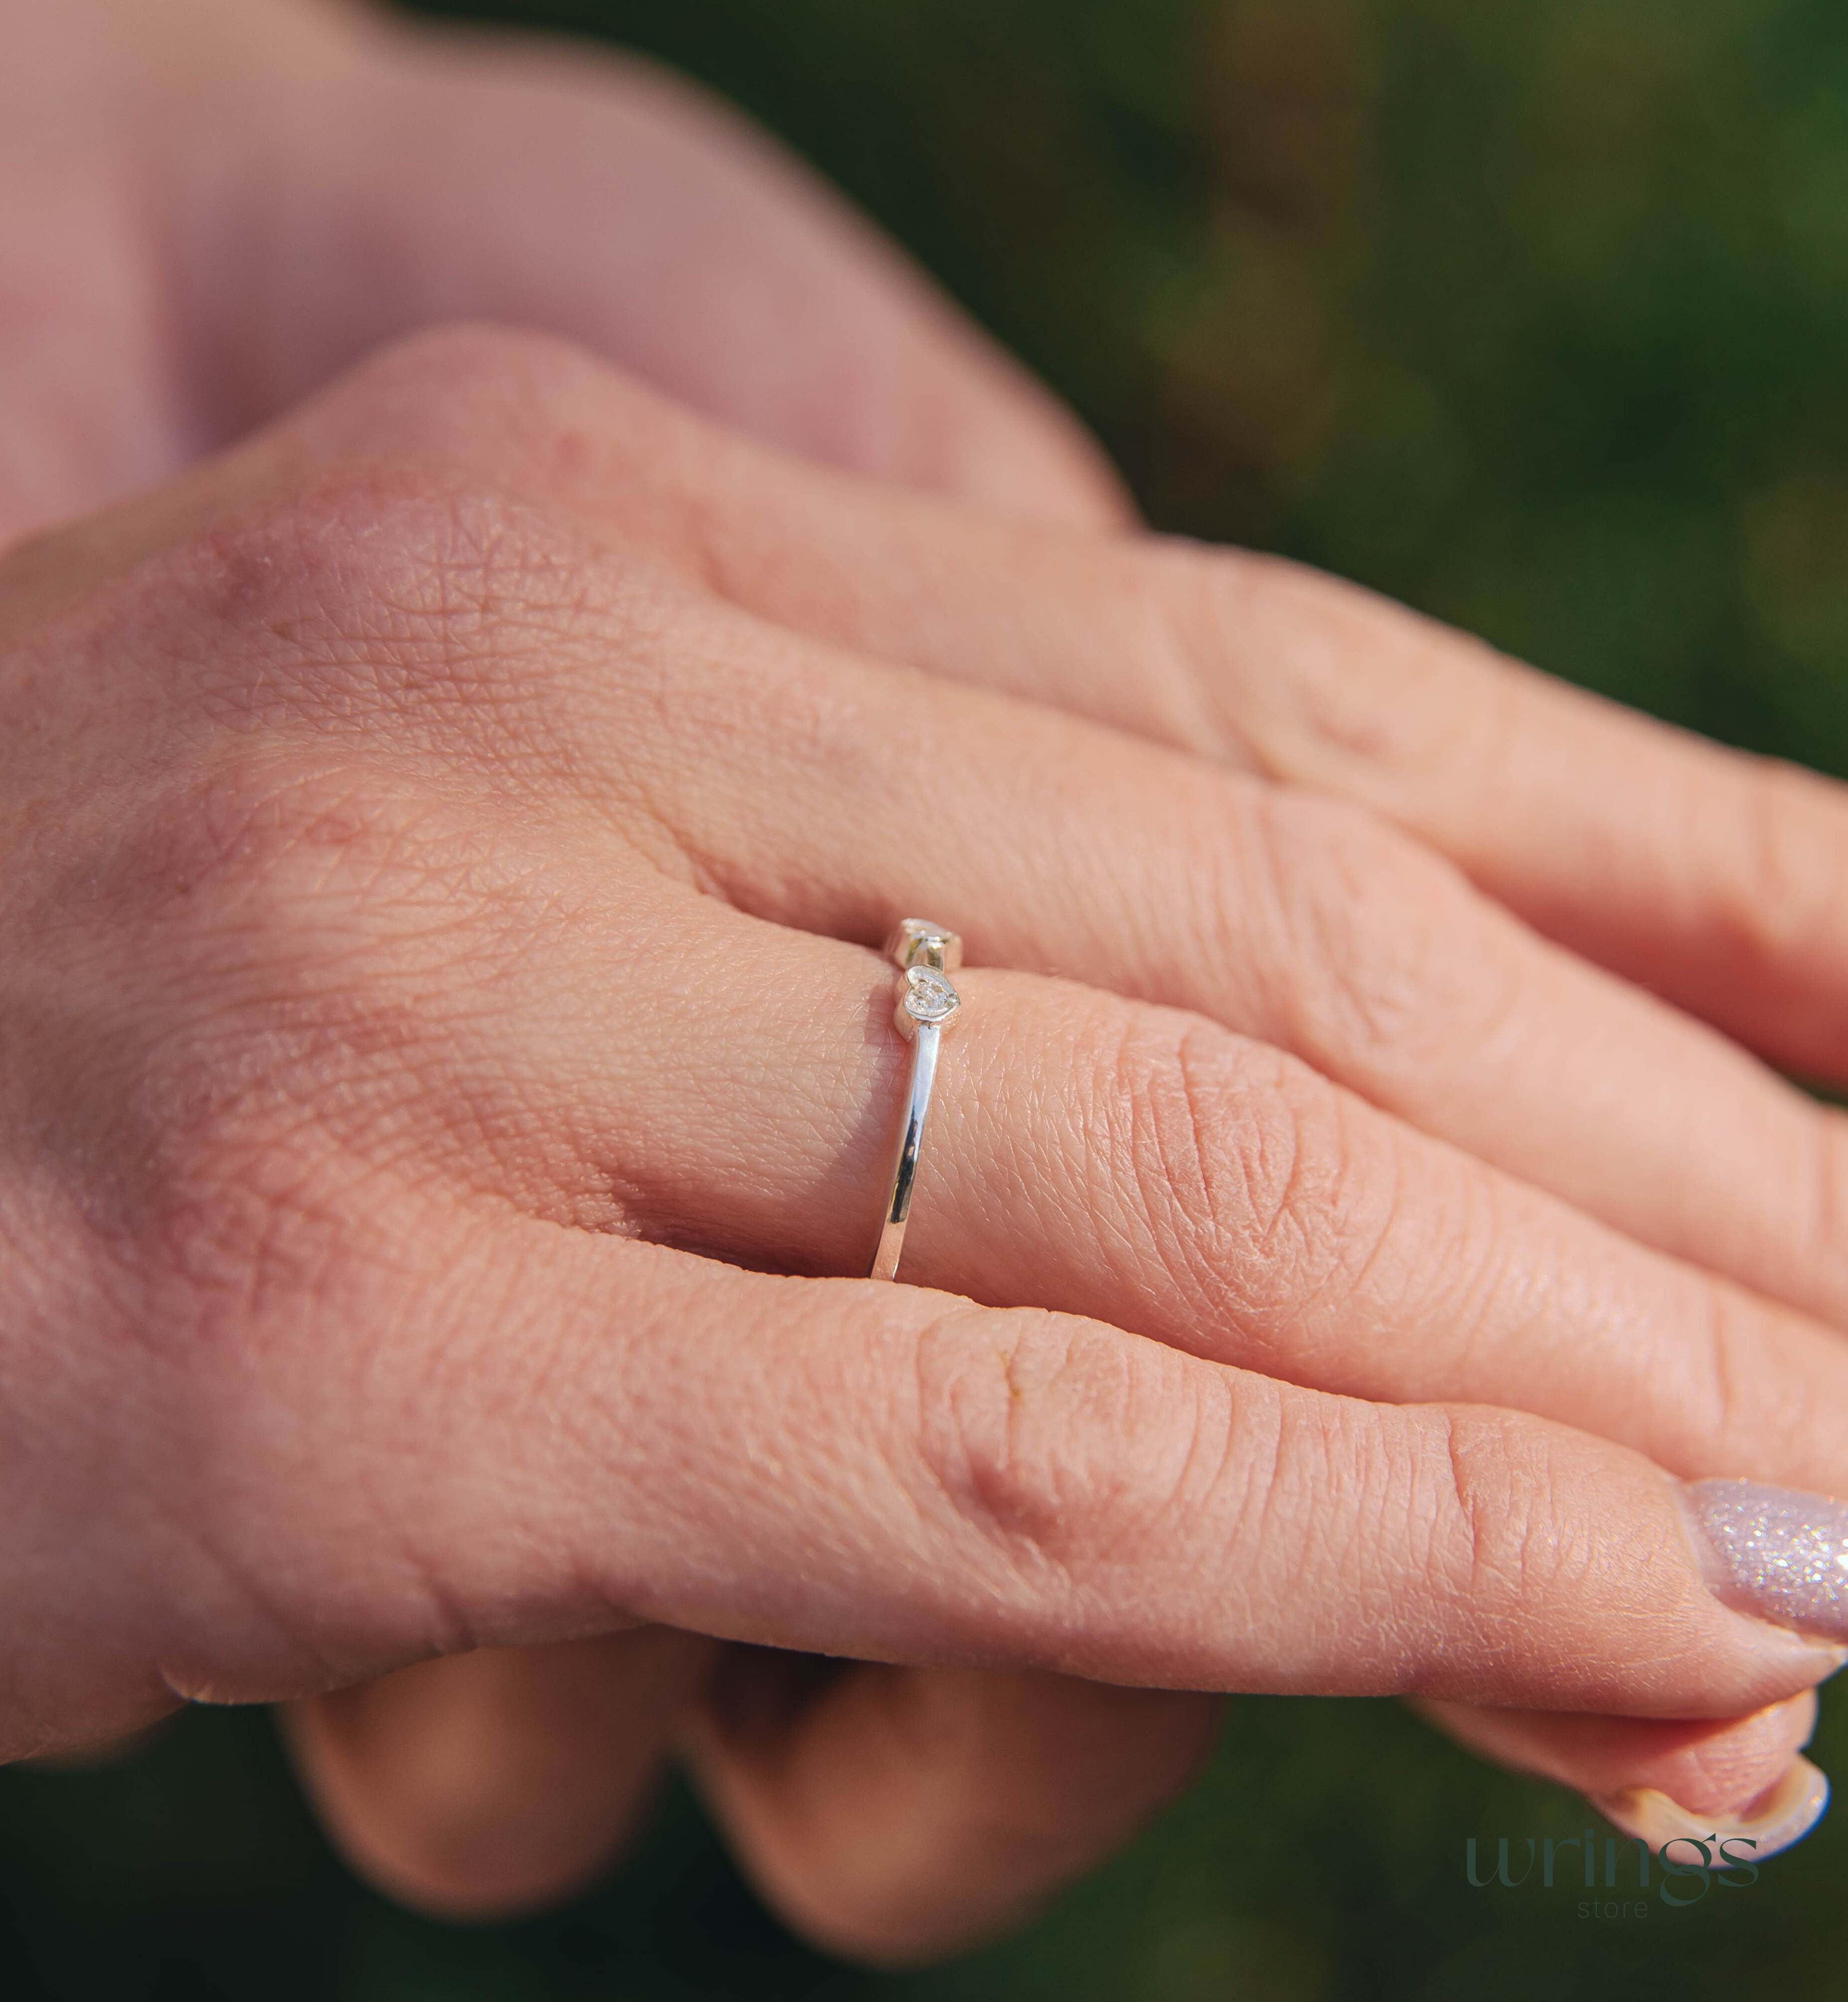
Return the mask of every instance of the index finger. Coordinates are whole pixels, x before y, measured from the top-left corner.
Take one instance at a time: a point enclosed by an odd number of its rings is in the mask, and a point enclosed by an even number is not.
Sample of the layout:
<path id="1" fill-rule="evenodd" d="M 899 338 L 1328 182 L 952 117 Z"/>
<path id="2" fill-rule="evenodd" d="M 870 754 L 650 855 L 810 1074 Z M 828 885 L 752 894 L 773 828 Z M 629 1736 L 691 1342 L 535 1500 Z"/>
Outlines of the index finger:
<path id="1" fill-rule="evenodd" d="M 769 1276 L 485 1209 L 453 1221 L 399 1217 L 392 1236 L 420 1246 L 415 1271 L 310 1280 L 339 1326 L 256 1327 L 250 1344 L 274 1365 L 173 1502 L 211 1505 L 214 1570 L 272 1580 L 269 1620 L 228 1663 L 225 1622 L 188 1613 L 223 1602 L 184 1577 L 162 1580 L 168 1683 L 274 1697 L 358 1678 L 457 1643 L 515 1643 L 638 1621 L 870 1660 L 1038 1668 L 1132 1686 L 1349 1694 L 1412 1692 L 1510 1705 L 1672 1716 L 1734 1716 L 1780 1700 L 1833 1671 L 1840 1650 L 1721 1603 L 1753 1603 L 1724 1543 L 1703 1550 L 1677 1483 L 1631 1451 L 1548 1422 L 1481 1407 L 1375 1405 L 1280 1384 L 1066 1314 L 992 1310 L 919 1289 Z M 285 1230 L 270 1222 L 259 1320 L 288 1317 Z M 1848 1638 L 1841 1606 L 1772 1598 L 1766 1608 Z M 276 1627 L 314 1637 L 312 1664 L 265 1651 Z M 1801 1497 L 1818 1535 L 1848 1543 L 1841 1510 Z"/>

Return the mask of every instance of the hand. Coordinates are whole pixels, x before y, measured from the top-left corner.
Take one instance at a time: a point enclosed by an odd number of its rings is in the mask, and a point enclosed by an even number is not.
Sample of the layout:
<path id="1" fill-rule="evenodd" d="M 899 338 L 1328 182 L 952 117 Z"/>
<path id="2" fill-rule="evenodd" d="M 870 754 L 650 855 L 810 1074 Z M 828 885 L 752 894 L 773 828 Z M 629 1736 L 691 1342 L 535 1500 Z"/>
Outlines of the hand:
<path id="1" fill-rule="evenodd" d="M 582 340 L 690 406 L 785 448 L 873 475 L 955 491 L 985 504 L 1087 523 L 1125 518 L 1116 483 L 1072 420 L 823 186 L 724 107 L 650 67 L 509 36 L 416 31 L 326 0 L 0 1 L 8 55 L 0 89 L 0 542 L 156 482 L 295 403 L 387 339 L 446 319 L 500 319 Z"/>
<path id="2" fill-rule="evenodd" d="M 1018 573 L 1011 656 L 1085 661 L 1079 628 L 1180 637 L 1212 595 L 1247 588 L 1241 561 L 987 521 L 778 459 L 703 427 L 573 351 L 525 337 L 459 333 L 399 350 L 267 438 L 156 497 L 19 552 L 0 577 L 0 782 L 12 865 L 0 904 L 9 1390 L 1 1463 L 11 1753 L 129 1728 L 173 1701 L 305 1696 L 461 1647 L 569 1642 L 580 1685 L 604 1690 L 587 1638 L 634 1624 L 868 1662 L 800 1707 L 722 1675 L 699 1736 L 705 1781 L 770 1893 L 819 1935 L 863 1951 L 909 1953 L 989 1924 L 1118 1836 L 1198 1754 L 1207 1705 L 1156 1690 L 1407 1690 L 1431 1700 L 1644 1720 L 1477 1718 L 1470 1728 L 1590 1786 L 1778 1769 L 1836 1653 L 1756 1617 L 1790 1609 L 1703 1564 L 1673 1474 L 1842 1485 L 1848 1349 L 1817 1321 L 1835 1282 L 1795 1207 L 1766 1203 L 1727 1236 L 1742 1163 L 1797 1181 L 1835 1139 L 1827 1115 L 1686 1021 L 1540 943 L 1377 819 L 1055 710 L 887 663 L 837 635 L 910 601 L 918 644 L 960 647 L 982 621 L 981 549 Z M 739 1269 L 851 1274 L 866 1257 L 900 1079 L 890 970 L 863 943 L 919 907 L 961 920 L 974 962 L 908 1250 L 915 1288 Z M 1637 1197 L 1605 1222 L 1546 1193 L 1527 1122 L 1545 1104 L 1564 1162 L 1616 1158 Z M 1466 1152 L 1328 1079 L 1359 1056 L 1422 1085 L 1430 1128 L 1501 1105 Z M 367 1736 L 366 1699 L 306 1727 L 336 1815 Z M 1248 1033 L 1253 997 L 1295 993 L 1321 1068 Z M 1428 1037 L 1376 1036 L 1367 999 L 1411 993 Z M 1726 1149 L 1698 1153 L 1655 1111 L 1670 1092 Z M 610 1777 L 587 1767 L 574 1800 L 581 1840 Z M 637 1678 L 661 1701 L 657 1634 Z"/>
<path id="3" fill-rule="evenodd" d="M 51 340 L 12 361 L 11 519 L 19 525 L 159 473 L 307 386 L 382 333 L 447 311 L 502 312 L 584 334 L 708 407 L 809 452 L 1076 520 L 1113 518 L 1114 497 L 1068 430 L 851 225 L 710 110 L 612 67 L 548 58 L 510 78 L 459 48 L 451 58 L 381 33 L 364 42 L 284 9 L 198 11 L 204 31 L 190 42 L 167 9 L 137 60 L 111 70 L 98 48 L 52 135 L 34 130 L 37 75 L 7 128 L 53 184 L 65 206 L 29 201 L 0 216 L 14 271 L 44 277 Z M 650 1638 L 451 1661 L 343 1700 L 339 1729 L 312 1739 L 360 1850 L 426 1895 L 462 1899 L 541 1892 L 601 1853 L 653 1754 L 648 1718 L 686 1673 L 667 1641 Z M 1033 1779 L 1011 1873 L 926 1826 L 917 1847 L 956 1854 L 999 1904 L 1086 1861 L 1184 1769 L 1201 1736 L 1200 1705 L 1142 1703 L 1131 1728 L 1080 1731 L 1076 1712 L 1110 1717 L 1122 1693 L 941 1676 L 855 1679 L 891 1728 L 938 1732 L 932 1770 L 955 1742 L 992 1779 L 983 1721 L 1013 1747 L 1055 1742 L 1076 1802 Z M 1722 1732 L 1647 1735 L 1498 1716 L 1448 1721 L 1490 1750 L 1593 1788 L 1644 1777 L 1715 1812 L 1755 1791 L 1803 1735 L 1807 1702 Z M 1226 689 L 1225 634 L 1199 650 L 1205 695 L 1233 713 L 1190 742 L 1245 728 L 1272 768 L 1364 795 L 1383 775 L 1365 758 L 1337 769 L 1327 744 L 1264 713 L 1260 689 Z M 1446 642 L 1284 573 L 1276 638 L 1287 655 L 1332 618 L 1349 624 L 1348 675 L 1384 640 L 1417 675 L 1442 672 Z M 145 218 L 151 148 L 162 224 L 187 246 L 181 298 L 187 368 L 163 368 L 170 302 L 130 284 L 110 298 L 95 276 L 152 268 L 110 235 L 129 194 Z M 1767 963 L 1744 999 L 1816 1011 L 1827 1042 L 1831 969 Z M 853 1781 L 821 1821 L 844 1839 L 821 1872 L 880 1850 L 851 1810 L 866 1792 L 864 1725 L 846 1734 Z M 1511 839 L 1500 887 L 1561 931 L 1585 920 L 1569 865 L 1557 912 L 1522 879 L 1538 846 Z M 1717 925 L 1647 932 L 1645 975 L 1663 978 L 1667 947 L 1699 988 Z M 1107 619 L 1100 644 L 1059 632 L 1044 692 L 1057 700 L 1097 701 L 1069 676 L 1091 650 L 1111 668 Z M 936 1857 L 938 1937 L 984 1917 Z M 83 17 L 56 9 L 10 23 L 44 52 Z M 615 227 L 583 228 L 586 201 L 608 187 L 647 190 L 649 205 L 613 204 Z M 1447 800 L 1413 780 L 1379 801 L 1415 821 Z M 664 189 L 683 204 L 682 235 L 701 255 L 634 224 L 659 213 Z M 913 1776 L 901 1761 L 886 1818 L 919 1829 Z M 1620 934 L 1626 890 L 1654 918 L 1647 874 L 1590 915 Z M 1147 661 L 1137 585 L 1125 597 L 1124 661 Z M 1756 768 L 1716 762 L 1705 783 L 1710 797 L 1751 788 Z M 1467 715 L 1500 685 L 1470 664 L 1456 678 Z M 186 94 L 145 89 L 146 56 L 157 51 Z M 1828 826 L 1792 837 L 1800 858 L 1827 856 Z M 884 1853 L 875 1871 L 903 1888 L 908 1859 Z M 483 1750 L 484 1711 L 506 1725 L 500 1751 Z M 1542 761 L 1536 807 L 1550 814 L 1553 776 Z M 1470 835 L 1437 826 L 1440 842 L 1466 856 Z M 1568 734 L 1585 710 L 1564 698 L 1556 724 Z M 988 671 L 978 646 L 939 648 Z M 127 9 L 117 32 L 145 30 L 145 10 Z M 558 1725 L 577 1718 L 601 1761 Z M 1591 940 L 1609 958 L 1631 941 Z M 1657 879 L 1682 884 L 1675 856 Z M 279 47 L 298 74 L 277 80 Z M 984 1797 L 950 1787 L 952 1805 Z"/>

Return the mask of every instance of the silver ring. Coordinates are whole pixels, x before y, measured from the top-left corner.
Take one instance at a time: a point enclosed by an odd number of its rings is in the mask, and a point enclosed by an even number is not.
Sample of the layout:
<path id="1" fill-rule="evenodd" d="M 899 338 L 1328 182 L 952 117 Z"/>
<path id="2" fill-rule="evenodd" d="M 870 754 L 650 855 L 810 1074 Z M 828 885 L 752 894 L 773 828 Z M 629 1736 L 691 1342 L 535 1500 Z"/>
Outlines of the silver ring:
<path id="1" fill-rule="evenodd" d="M 890 1282 L 896 1278 L 909 1214 L 924 1129 L 932 1094 L 942 1037 L 959 1014 L 961 999 L 947 976 L 961 964 L 962 943 L 957 933 L 928 921 L 907 918 L 897 925 L 885 948 L 902 972 L 893 1017 L 898 1031 L 913 1046 L 905 1118 L 899 1131 L 882 1228 L 869 1276 Z"/>

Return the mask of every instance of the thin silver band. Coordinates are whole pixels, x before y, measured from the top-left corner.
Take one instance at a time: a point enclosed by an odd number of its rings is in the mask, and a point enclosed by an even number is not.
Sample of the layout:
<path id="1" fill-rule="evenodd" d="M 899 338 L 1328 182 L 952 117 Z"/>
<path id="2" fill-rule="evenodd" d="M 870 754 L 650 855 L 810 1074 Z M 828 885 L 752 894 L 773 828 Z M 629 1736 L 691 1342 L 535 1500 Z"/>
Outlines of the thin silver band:
<path id="1" fill-rule="evenodd" d="M 906 919 L 895 929 L 887 950 L 904 974 L 894 1010 L 894 1024 L 913 1045 L 904 1120 L 899 1130 L 882 1227 L 869 1276 L 877 1280 L 894 1281 L 899 1266 L 943 1037 L 960 1013 L 961 997 L 947 976 L 961 964 L 961 941 L 956 933 L 926 921 Z"/>

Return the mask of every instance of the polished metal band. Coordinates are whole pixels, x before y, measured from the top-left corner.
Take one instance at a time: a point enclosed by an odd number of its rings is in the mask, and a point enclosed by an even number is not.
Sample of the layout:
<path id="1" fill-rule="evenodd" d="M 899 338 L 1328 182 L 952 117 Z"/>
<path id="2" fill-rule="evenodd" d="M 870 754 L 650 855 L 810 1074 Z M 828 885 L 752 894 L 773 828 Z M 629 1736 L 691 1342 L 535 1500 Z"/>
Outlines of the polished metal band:
<path id="1" fill-rule="evenodd" d="M 943 1037 L 961 1012 L 961 998 L 948 976 L 961 964 L 962 943 L 957 933 L 927 921 L 908 919 L 900 922 L 887 943 L 887 952 L 901 969 L 902 978 L 894 1009 L 894 1024 L 912 1045 L 912 1058 L 904 1120 L 899 1132 L 882 1229 L 870 1275 L 873 1279 L 896 1279 Z"/>

